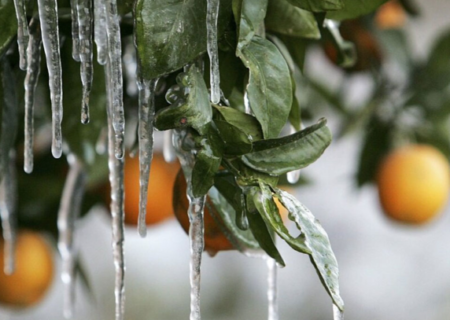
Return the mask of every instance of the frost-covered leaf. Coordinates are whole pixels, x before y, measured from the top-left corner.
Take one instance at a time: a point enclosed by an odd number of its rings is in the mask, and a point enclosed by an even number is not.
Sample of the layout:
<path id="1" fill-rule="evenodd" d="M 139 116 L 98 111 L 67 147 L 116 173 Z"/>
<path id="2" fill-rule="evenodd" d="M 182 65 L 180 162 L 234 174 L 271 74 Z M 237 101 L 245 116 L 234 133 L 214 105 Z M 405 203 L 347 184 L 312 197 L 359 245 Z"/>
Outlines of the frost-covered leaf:
<path id="1" fill-rule="evenodd" d="M 17 33 L 17 20 L 15 12 L 14 4 L 13 0 L 4 0 L 0 2 L 0 56 L 1 58 L 8 48 L 10 43 L 15 37 Z"/>
<path id="2" fill-rule="evenodd" d="M 232 4 L 233 8 L 234 17 L 237 24 L 238 42 L 237 49 L 240 50 L 249 43 L 263 22 L 266 15 L 268 0 L 233 0 Z"/>
<path id="3" fill-rule="evenodd" d="M 344 303 L 340 295 L 339 286 L 339 273 L 337 260 L 332 250 L 328 235 L 319 222 L 306 207 L 301 204 L 295 197 L 284 191 L 276 188 L 275 191 L 277 197 L 289 212 L 289 219 L 295 222 L 301 233 L 301 237 L 305 246 L 310 253 L 311 259 L 320 277 L 323 284 L 330 295 L 335 305 L 343 312 L 344 307 Z M 265 197 L 268 197 L 272 194 L 268 187 L 262 186 L 262 191 Z"/>
<path id="4" fill-rule="evenodd" d="M 291 36 L 303 38 L 318 39 L 320 38 L 320 33 L 318 25 L 314 15 L 310 12 L 297 7 L 288 2 L 288 0 L 270 0 L 268 6 L 267 15 L 265 21 L 265 25 L 268 30 L 281 34 Z"/>
<path id="5" fill-rule="evenodd" d="M 293 5 L 306 10 L 314 12 L 332 11 L 335 10 L 342 9 L 343 5 L 343 0 L 287 0 Z"/>
<path id="6" fill-rule="evenodd" d="M 141 73 L 144 79 L 153 79 L 177 70 L 191 62 L 202 53 L 206 52 L 206 0 L 137 0 L 134 14 L 136 21 L 135 28 L 137 48 L 141 61 Z M 220 4 L 219 17 L 219 37 L 224 25 L 228 24 L 231 13 L 231 0 L 221 0 Z"/>
<path id="7" fill-rule="evenodd" d="M 331 11 L 327 13 L 327 18 L 338 20 L 354 19 L 360 16 L 365 15 L 373 11 L 384 3 L 389 0 L 343 0 L 344 5 L 342 9 L 335 11 Z"/>
<path id="8" fill-rule="evenodd" d="M 267 138 L 276 138 L 285 124 L 288 118 L 292 103 L 292 87 L 288 65 L 279 51 L 274 44 L 267 40 L 257 36 L 255 36 L 242 50 L 239 55 L 244 64 L 250 70 L 249 82 L 247 86 L 247 94 L 250 106 L 255 116 L 261 125 L 264 137 Z"/>
<path id="9" fill-rule="evenodd" d="M 169 107 L 159 110 L 155 117 L 155 127 L 159 130 L 165 130 L 186 127 L 191 127 L 201 134 L 205 134 L 208 129 L 208 125 L 212 118 L 212 109 L 210 103 L 208 91 L 203 77 L 198 68 L 192 65 L 189 70 L 186 79 L 189 92 L 186 100 L 179 99 L 178 101 Z"/>
<path id="10" fill-rule="evenodd" d="M 242 156 L 242 161 L 252 169 L 272 175 L 279 175 L 305 167 L 312 163 L 319 158 L 331 142 L 332 139 L 330 131 L 326 125 L 326 120 L 324 119 L 315 124 L 291 135 L 276 139 L 270 139 L 258 141 L 253 144 L 253 152 Z"/>

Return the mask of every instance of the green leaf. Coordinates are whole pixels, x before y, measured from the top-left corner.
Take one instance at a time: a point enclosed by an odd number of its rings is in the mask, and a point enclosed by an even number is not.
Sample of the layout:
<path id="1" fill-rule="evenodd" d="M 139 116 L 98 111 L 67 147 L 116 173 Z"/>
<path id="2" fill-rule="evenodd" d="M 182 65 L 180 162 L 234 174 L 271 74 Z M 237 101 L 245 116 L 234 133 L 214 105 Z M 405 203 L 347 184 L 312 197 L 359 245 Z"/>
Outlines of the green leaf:
<path id="1" fill-rule="evenodd" d="M 295 94 L 296 90 L 296 83 L 293 75 L 291 73 L 291 77 L 293 96 L 293 100 L 291 108 L 289 115 L 289 121 L 291 125 L 296 129 L 294 130 L 300 131 L 301 127 L 301 111 L 299 103 L 297 98 Z"/>
<path id="2" fill-rule="evenodd" d="M 249 43 L 262 24 L 266 15 L 268 0 L 233 0 L 232 4 L 233 8 L 233 11 L 237 25 L 238 37 L 238 46 L 237 50 L 240 50 Z"/>
<path id="3" fill-rule="evenodd" d="M 134 12 L 135 18 L 135 30 L 137 49 L 141 64 L 141 74 L 144 79 L 153 79 L 177 70 L 191 62 L 202 53 L 206 52 L 206 1 L 202 0 L 137 0 Z M 224 25 L 228 24 L 231 14 L 231 0 L 221 0 L 220 4 L 218 25 L 220 35 Z"/>
<path id="4" fill-rule="evenodd" d="M 288 65 L 279 51 L 274 44 L 265 39 L 255 36 L 247 46 L 243 48 L 239 55 L 244 64 L 250 71 L 249 82 L 247 86 L 247 94 L 250 106 L 255 116 L 261 125 L 264 137 L 267 138 L 274 138 L 278 136 L 286 122 L 292 105 L 292 87 Z"/>
<path id="5" fill-rule="evenodd" d="M 276 188 L 275 191 L 277 197 L 289 212 L 289 219 L 295 222 L 297 227 L 301 230 L 301 237 L 305 246 L 309 252 L 312 261 L 320 277 L 322 282 L 335 304 L 342 312 L 344 308 L 344 303 L 340 295 L 339 288 L 339 273 L 337 260 L 332 250 L 328 235 L 319 222 L 306 207 L 301 204 L 295 197 L 284 191 Z M 271 194 L 268 187 L 262 185 L 262 191 L 265 196 L 265 202 Z M 288 244 L 295 248 L 288 240 Z"/>
<path id="6" fill-rule="evenodd" d="M 180 99 L 175 103 L 169 107 L 159 110 L 155 117 L 155 127 L 159 130 L 165 130 L 189 126 L 193 128 L 201 134 L 205 134 L 209 128 L 209 124 L 212 118 L 212 109 L 210 104 L 208 91 L 202 75 L 196 66 L 192 65 L 189 70 L 185 79 L 189 93 L 186 101 Z"/>
<path id="7" fill-rule="evenodd" d="M 225 234 L 229 240 L 240 252 L 249 253 L 261 250 L 261 248 L 250 230 L 242 230 L 237 227 L 235 222 L 237 213 L 226 197 L 216 188 L 212 188 L 208 194 L 216 210 L 209 210 L 210 214 L 215 218 L 215 214 L 220 214 L 220 219 L 224 225 L 226 230 L 229 230 Z"/>
<path id="8" fill-rule="evenodd" d="M 284 44 L 289 52 L 291 57 L 293 61 L 301 71 L 303 71 L 307 45 L 309 40 L 293 37 L 282 35 L 278 35 L 278 37 Z"/>
<path id="9" fill-rule="evenodd" d="M 274 242 L 274 239 L 265 221 L 258 212 L 258 205 L 260 204 L 254 202 L 255 200 L 253 194 L 258 192 L 259 188 L 257 187 L 252 187 L 249 192 L 246 198 L 247 204 L 248 213 L 247 215 L 249 223 L 250 230 L 252 231 L 253 235 L 258 242 L 262 249 L 279 264 L 285 267 L 285 263 Z M 275 209 L 278 210 L 276 207 L 275 205 Z"/>
<path id="10" fill-rule="evenodd" d="M 384 3 L 389 0 L 343 0 L 344 7 L 341 10 L 333 11 L 327 13 L 327 18 L 336 20 L 340 20 L 353 19 L 363 15 L 365 15 L 373 11 Z"/>
<path id="11" fill-rule="evenodd" d="M 288 0 L 291 4 L 300 8 L 313 12 L 318 12 L 338 10 L 343 8 L 343 0 Z"/>
<path id="12" fill-rule="evenodd" d="M 266 173 L 261 172 L 253 169 L 245 164 L 240 158 L 236 158 L 228 159 L 224 158 L 223 165 L 233 173 L 236 177 L 236 181 L 239 186 L 243 188 L 245 187 L 258 185 L 260 181 L 265 181 L 263 182 L 269 185 L 274 186 L 278 185 L 278 176 L 272 176 Z"/>
<path id="13" fill-rule="evenodd" d="M 4 55 L 8 48 L 10 44 L 17 34 L 17 19 L 15 13 L 14 3 L 13 0 L 2 0 L 0 3 L 0 58 Z"/>
<path id="14" fill-rule="evenodd" d="M 277 33 L 290 36 L 303 38 L 318 39 L 320 38 L 320 32 L 314 15 L 310 12 L 299 8 L 289 3 L 288 0 L 270 0 L 265 21 L 266 29 Z"/>
<path id="15" fill-rule="evenodd" d="M 326 125 L 326 120 L 322 119 L 318 123 L 293 134 L 281 138 L 258 141 L 253 144 L 253 152 L 242 156 L 242 161 L 252 169 L 272 175 L 278 175 L 306 167 L 319 158 L 331 142 L 332 139 L 330 131 Z"/>
<path id="16" fill-rule="evenodd" d="M 429 55 L 426 67 L 426 71 L 429 76 L 433 77 L 433 83 L 438 83 L 442 84 L 438 87 L 445 88 L 450 82 L 450 30 L 448 29 L 444 32 L 443 32 L 433 45 Z"/>

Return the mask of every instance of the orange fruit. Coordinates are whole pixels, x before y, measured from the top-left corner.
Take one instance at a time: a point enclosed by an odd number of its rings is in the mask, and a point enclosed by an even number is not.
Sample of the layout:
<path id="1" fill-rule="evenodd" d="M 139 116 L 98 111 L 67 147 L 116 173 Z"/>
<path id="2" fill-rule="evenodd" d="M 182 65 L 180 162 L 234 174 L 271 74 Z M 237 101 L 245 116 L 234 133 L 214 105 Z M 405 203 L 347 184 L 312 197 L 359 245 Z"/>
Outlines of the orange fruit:
<path id="1" fill-rule="evenodd" d="M 52 249 L 45 239 L 38 233 L 31 231 L 20 231 L 17 236 L 17 240 L 15 252 L 15 272 L 11 275 L 6 275 L 3 270 L 4 262 L 4 242 L 0 239 L 0 303 L 14 307 L 25 307 L 30 306 L 40 301 L 45 295 L 52 282 L 54 275 L 53 253 Z"/>
<path id="2" fill-rule="evenodd" d="M 405 24 L 406 20 L 406 14 L 401 4 L 397 1 L 389 1 L 380 7 L 377 11 L 375 18 L 375 23 L 379 29 L 389 29 L 400 28 Z"/>
<path id="3" fill-rule="evenodd" d="M 432 146 L 416 144 L 407 146 L 396 150 L 387 156 L 381 165 L 377 176 L 377 180 L 379 199 L 386 215 L 395 220 L 406 223 L 415 224 L 422 224 L 434 218 L 441 210 L 447 201 L 450 188 L 450 171 L 448 162 L 445 156 L 438 150 Z"/>
<path id="4" fill-rule="evenodd" d="M 222 231 L 222 229 L 210 213 L 210 210 L 215 210 L 214 206 L 211 200 L 207 196 L 204 212 L 204 232 L 205 250 L 213 257 L 218 251 L 231 250 L 235 249 L 233 245 Z M 188 214 L 189 202 L 186 194 L 187 186 L 183 172 L 180 170 L 176 178 L 173 190 L 173 210 L 178 221 L 186 233 L 188 233 L 190 224 Z M 223 222 L 219 221 L 222 226 Z M 218 219 L 218 215 L 214 216 Z"/>
<path id="5" fill-rule="evenodd" d="M 151 225 L 159 223 L 169 218 L 173 217 L 172 202 L 172 190 L 175 177 L 180 167 L 178 162 L 170 163 L 165 162 L 163 155 L 155 152 L 151 166 L 147 200 L 147 207 L 146 224 Z M 125 202 L 125 223 L 129 225 L 137 225 L 139 213 L 139 161 L 138 157 L 133 158 L 127 157 L 125 161 L 124 174 Z"/>

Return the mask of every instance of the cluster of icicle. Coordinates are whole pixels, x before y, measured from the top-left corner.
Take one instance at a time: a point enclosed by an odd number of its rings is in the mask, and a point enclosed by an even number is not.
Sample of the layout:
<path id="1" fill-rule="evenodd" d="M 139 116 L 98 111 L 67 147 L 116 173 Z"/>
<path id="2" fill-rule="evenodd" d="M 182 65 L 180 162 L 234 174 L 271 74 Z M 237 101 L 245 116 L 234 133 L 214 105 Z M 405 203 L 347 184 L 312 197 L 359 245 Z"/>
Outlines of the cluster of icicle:
<path id="1" fill-rule="evenodd" d="M 124 320 L 124 304 L 125 300 L 124 281 L 125 270 L 124 255 L 124 191 L 123 186 L 125 121 L 123 103 L 122 62 L 120 23 L 116 0 L 71 0 L 72 36 L 72 57 L 80 63 L 80 72 L 83 88 L 81 102 L 81 122 L 87 125 L 89 121 L 89 99 L 93 78 L 93 41 L 95 41 L 97 52 L 97 62 L 104 67 L 106 78 L 107 104 L 108 159 L 109 177 L 111 186 L 112 242 L 115 271 L 115 286 L 116 320 Z M 62 95 L 62 74 L 58 22 L 58 9 L 56 0 L 38 0 L 38 17 L 34 17 L 28 23 L 25 0 L 14 0 L 18 25 L 17 41 L 20 58 L 20 68 L 26 72 L 25 86 L 25 130 L 24 171 L 30 174 L 33 170 L 33 108 L 34 94 L 39 75 L 41 45 L 43 45 L 49 77 L 52 115 L 52 154 L 57 159 L 65 152 L 70 168 L 63 191 L 58 216 L 58 228 L 59 232 L 58 249 L 62 258 L 62 280 L 64 287 L 64 315 L 69 318 L 73 313 L 74 283 L 74 271 L 77 253 L 73 238 L 75 222 L 79 214 L 86 180 L 86 171 L 82 163 L 63 143 L 61 124 L 63 116 Z M 189 229 L 191 248 L 190 277 L 191 287 L 191 320 L 200 320 L 200 273 L 201 259 L 204 248 L 203 229 L 203 211 L 206 197 L 196 198 L 192 196 L 190 178 L 195 159 L 194 152 L 185 152 L 180 145 L 188 134 L 186 130 L 171 130 L 165 133 L 163 150 L 166 161 L 172 161 L 178 156 L 188 182 L 187 194 L 190 203 L 188 213 L 191 224 Z M 14 269 L 15 218 L 16 186 L 14 168 L 15 155 L 13 145 L 17 129 L 17 121 L 10 121 L 17 117 L 17 108 L 12 99 L 7 100 L 3 114 L 1 154 L 0 163 L 0 207 L 5 248 L 5 272 L 12 273 Z M 140 206 L 138 230 L 141 236 L 146 236 L 145 216 L 149 177 L 153 151 L 153 123 L 155 112 L 154 99 L 157 79 L 143 79 L 138 76 L 139 110 L 138 135 L 140 170 Z M 218 56 L 217 27 L 220 0 L 207 0 L 207 49 L 210 60 L 211 102 L 218 104 L 221 97 Z M 268 262 L 269 276 L 269 320 L 278 320 L 276 292 L 276 263 L 270 258 Z M 5 93 L 12 92 L 10 82 L 3 76 Z M 289 179 L 293 183 L 298 177 L 297 173 Z"/>

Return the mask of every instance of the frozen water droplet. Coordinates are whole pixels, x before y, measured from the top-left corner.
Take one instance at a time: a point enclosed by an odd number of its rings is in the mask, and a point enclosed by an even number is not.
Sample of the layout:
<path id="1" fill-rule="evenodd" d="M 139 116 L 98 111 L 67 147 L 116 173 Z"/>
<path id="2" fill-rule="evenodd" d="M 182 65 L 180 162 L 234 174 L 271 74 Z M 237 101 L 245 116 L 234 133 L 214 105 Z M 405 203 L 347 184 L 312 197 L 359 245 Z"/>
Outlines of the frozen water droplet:
<path id="1" fill-rule="evenodd" d="M 139 116 L 138 129 L 139 151 L 140 184 L 139 210 L 138 229 L 140 236 L 145 237 L 147 232 L 146 221 L 146 215 L 148 187 L 151 164 L 153 156 L 153 124 L 155 113 L 155 91 L 157 80 L 141 80 L 138 82 L 139 102 Z"/>
<path id="2" fill-rule="evenodd" d="M 207 49 L 210 60 L 210 68 L 211 100 L 214 104 L 218 104 L 220 101 L 221 92 L 220 89 L 220 82 L 219 59 L 218 54 L 217 23 L 219 8 L 220 0 L 207 0 L 207 16 L 206 20 L 207 26 Z"/>
<path id="3" fill-rule="evenodd" d="M 14 3 L 17 20 L 17 28 L 18 26 L 17 35 L 17 40 L 20 58 L 19 65 L 20 69 L 25 70 L 27 69 L 27 47 L 29 39 L 28 40 L 29 35 L 28 24 L 26 9 L 26 0 L 14 0 Z"/>
<path id="4" fill-rule="evenodd" d="M 333 305 L 333 320 L 344 320 L 344 312 L 339 309 L 334 303 Z"/>
<path id="5" fill-rule="evenodd" d="M 300 176 L 301 170 L 299 169 L 287 173 L 287 179 L 290 184 L 294 184 L 298 182 L 300 178 Z M 290 134 L 292 134 L 296 132 L 295 128 L 291 125 L 290 124 L 289 133 Z"/>
<path id="6" fill-rule="evenodd" d="M 61 277 L 64 289 L 63 294 L 63 312 L 65 317 L 69 318 L 73 316 L 74 293 L 74 268 L 76 256 L 76 252 L 74 244 L 74 235 L 75 223 L 80 213 L 81 206 L 85 188 L 86 176 L 83 166 L 79 160 L 74 155 L 70 154 L 67 157 L 69 165 L 69 170 L 64 187 L 59 208 L 57 225 L 58 227 L 58 249 L 62 259 L 62 266 Z"/>
<path id="7" fill-rule="evenodd" d="M 267 292 L 268 302 L 268 320 L 279 320 L 278 310 L 277 289 L 277 268 L 276 261 L 271 258 L 266 258 L 267 265 L 268 269 L 268 288 Z"/>
<path id="8" fill-rule="evenodd" d="M 174 149 L 172 143 L 172 130 L 166 130 L 165 132 L 164 130 L 163 143 L 163 156 L 165 161 L 169 163 L 174 162 L 176 158 L 175 150 Z"/>
<path id="9" fill-rule="evenodd" d="M 38 19 L 33 18 L 30 22 L 30 28 L 29 41 L 27 51 L 27 72 L 24 83 L 25 93 L 25 106 L 24 147 L 24 171 L 30 174 L 33 170 L 33 156 L 34 134 L 34 95 L 38 80 L 40 71 L 41 53 L 41 43 L 42 43 L 39 23 Z"/>
<path id="10" fill-rule="evenodd" d="M 49 78 L 49 84 L 51 96 L 52 114 L 52 153 L 55 158 L 59 158 L 62 153 L 62 141 L 61 122 L 63 117 L 62 98 L 62 75 L 60 55 L 59 30 L 58 25 L 58 9 L 56 0 L 38 0 L 38 4 L 39 18 L 41 26 L 42 39 L 45 53 Z"/>

